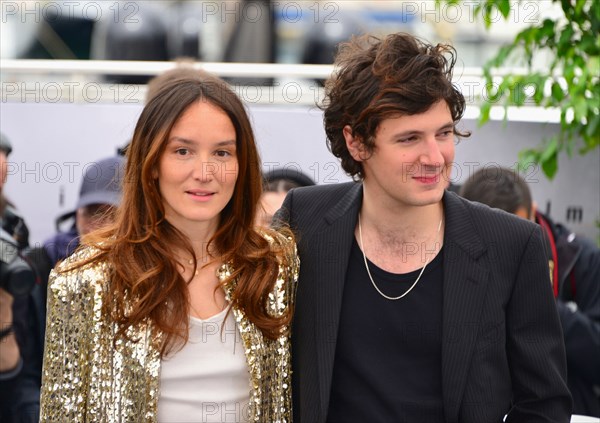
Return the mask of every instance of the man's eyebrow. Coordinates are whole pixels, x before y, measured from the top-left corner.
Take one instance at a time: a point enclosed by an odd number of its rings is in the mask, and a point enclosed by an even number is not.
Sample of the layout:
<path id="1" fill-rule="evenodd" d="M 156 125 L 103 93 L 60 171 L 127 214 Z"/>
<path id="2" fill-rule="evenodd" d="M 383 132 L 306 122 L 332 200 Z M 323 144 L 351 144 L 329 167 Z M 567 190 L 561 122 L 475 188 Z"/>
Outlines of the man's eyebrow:
<path id="1" fill-rule="evenodd" d="M 418 129 L 410 129 L 405 131 L 399 132 L 394 134 L 394 136 L 406 136 L 416 134 L 421 134 L 425 132 L 425 131 Z M 452 122 L 450 122 L 443 125 L 436 130 L 436 132 L 449 129 L 454 129 L 455 124 Z"/>

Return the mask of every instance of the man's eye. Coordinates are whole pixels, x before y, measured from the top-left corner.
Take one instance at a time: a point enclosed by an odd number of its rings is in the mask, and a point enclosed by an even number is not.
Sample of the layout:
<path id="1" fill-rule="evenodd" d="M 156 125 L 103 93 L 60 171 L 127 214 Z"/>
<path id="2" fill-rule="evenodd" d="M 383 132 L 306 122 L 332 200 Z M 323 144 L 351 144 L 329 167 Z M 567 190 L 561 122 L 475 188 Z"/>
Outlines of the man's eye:
<path id="1" fill-rule="evenodd" d="M 410 136 L 408 137 L 399 139 L 399 142 L 402 143 L 410 142 L 416 140 L 417 137 L 415 136 Z"/>

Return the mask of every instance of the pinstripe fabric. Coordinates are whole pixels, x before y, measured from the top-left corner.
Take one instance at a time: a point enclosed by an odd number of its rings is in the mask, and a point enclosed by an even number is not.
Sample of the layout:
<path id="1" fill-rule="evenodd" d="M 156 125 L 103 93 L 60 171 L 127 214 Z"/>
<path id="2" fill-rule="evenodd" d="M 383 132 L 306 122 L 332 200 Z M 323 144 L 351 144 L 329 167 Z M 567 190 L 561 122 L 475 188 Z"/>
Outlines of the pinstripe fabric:
<path id="1" fill-rule="evenodd" d="M 562 335 L 550 284 L 546 257 L 537 225 L 482 205 L 468 202 L 448 192 L 443 196 L 445 217 L 442 364 L 443 401 L 447 422 L 481 423 L 498 422 L 508 413 L 507 422 L 569 422 L 571 401 L 566 385 L 566 362 Z M 278 215 L 280 219 L 287 221 L 298 236 L 298 250 L 301 262 L 292 337 L 294 419 L 296 423 L 317 423 L 325 421 L 329 400 L 342 295 L 354 230 L 362 197 L 362 186 L 356 182 L 295 189 L 289 193 Z"/>

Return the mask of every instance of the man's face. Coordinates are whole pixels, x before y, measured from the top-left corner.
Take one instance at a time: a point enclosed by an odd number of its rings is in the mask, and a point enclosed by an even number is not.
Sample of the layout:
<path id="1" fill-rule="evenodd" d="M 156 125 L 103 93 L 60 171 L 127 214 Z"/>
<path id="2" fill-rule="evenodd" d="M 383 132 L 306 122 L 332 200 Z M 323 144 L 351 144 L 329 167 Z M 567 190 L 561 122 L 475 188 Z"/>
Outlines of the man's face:
<path id="1" fill-rule="evenodd" d="M 79 235 L 83 236 L 113 221 L 115 208 L 113 206 L 106 204 L 94 204 L 87 206 L 78 208 L 76 212 L 76 225 Z"/>
<path id="2" fill-rule="evenodd" d="M 454 138 L 454 123 L 449 109 L 445 101 L 440 101 L 432 106 L 429 110 L 421 114 L 386 119 L 381 122 L 376 133 L 373 152 L 370 154 L 362 152 L 353 154 L 354 158 L 360 157 L 363 166 L 365 189 L 391 208 L 419 207 L 439 202 L 448 183 L 455 151 Z"/>

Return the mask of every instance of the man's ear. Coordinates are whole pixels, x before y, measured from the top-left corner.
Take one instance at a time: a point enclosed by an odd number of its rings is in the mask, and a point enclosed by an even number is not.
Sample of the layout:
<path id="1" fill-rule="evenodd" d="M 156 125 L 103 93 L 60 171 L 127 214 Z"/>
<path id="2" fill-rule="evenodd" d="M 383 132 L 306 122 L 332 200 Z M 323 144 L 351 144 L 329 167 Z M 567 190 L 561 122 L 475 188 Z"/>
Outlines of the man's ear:
<path id="1" fill-rule="evenodd" d="M 349 125 L 345 125 L 343 129 L 343 133 L 345 140 L 347 148 L 354 160 L 361 162 L 366 159 L 366 154 L 364 146 L 361 139 L 357 136 L 354 136 L 352 129 Z"/>

